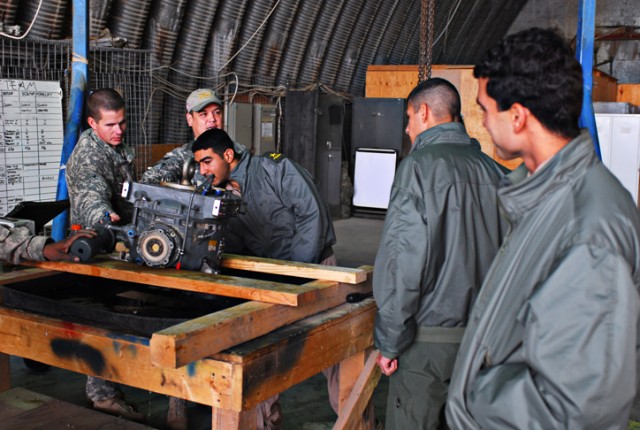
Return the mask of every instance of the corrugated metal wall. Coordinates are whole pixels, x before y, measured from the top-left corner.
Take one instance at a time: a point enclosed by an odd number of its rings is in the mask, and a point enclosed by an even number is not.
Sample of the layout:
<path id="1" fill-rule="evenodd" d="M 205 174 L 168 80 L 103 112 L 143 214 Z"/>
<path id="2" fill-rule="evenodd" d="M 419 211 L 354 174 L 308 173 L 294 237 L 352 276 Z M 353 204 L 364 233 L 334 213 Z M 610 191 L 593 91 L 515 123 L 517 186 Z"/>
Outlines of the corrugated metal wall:
<path id="1" fill-rule="evenodd" d="M 316 83 L 351 96 L 363 96 L 368 64 L 417 64 L 419 57 L 419 21 L 421 0 L 252 0 L 90 0 L 91 37 L 96 38 L 108 29 L 111 36 L 128 39 L 126 47 L 151 51 L 154 82 L 154 91 L 148 120 L 152 123 L 151 142 L 180 143 L 190 138 L 184 119 L 184 101 L 189 92 L 200 86 L 212 86 L 224 95 L 231 90 L 253 94 L 284 94 L 284 88 L 299 89 Z M 504 35 L 527 0 L 438 0 L 436 4 L 434 32 L 437 39 L 433 52 L 433 64 L 467 64 L 475 62 L 482 53 Z M 30 34 L 47 39 L 63 39 L 69 37 L 72 0 L 45 0 Z M 40 0 L 4 0 L 0 6 L 0 17 L 5 25 L 19 24 L 26 29 L 33 19 Z"/>

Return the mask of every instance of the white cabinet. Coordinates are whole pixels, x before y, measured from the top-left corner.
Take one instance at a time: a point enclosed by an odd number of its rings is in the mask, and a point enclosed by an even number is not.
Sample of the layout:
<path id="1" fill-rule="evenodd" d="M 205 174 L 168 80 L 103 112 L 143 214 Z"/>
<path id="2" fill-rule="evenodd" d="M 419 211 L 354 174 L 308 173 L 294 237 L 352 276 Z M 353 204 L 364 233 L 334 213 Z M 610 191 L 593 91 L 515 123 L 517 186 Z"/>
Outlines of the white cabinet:
<path id="1" fill-rule="evenodd" d="M 640 161 L 640 114 L 595 114 L 602 159 L 603 162 L 620 181 L 625 188 L 630 192 L 634 200 L 638 205 L 638 192 Z"/>

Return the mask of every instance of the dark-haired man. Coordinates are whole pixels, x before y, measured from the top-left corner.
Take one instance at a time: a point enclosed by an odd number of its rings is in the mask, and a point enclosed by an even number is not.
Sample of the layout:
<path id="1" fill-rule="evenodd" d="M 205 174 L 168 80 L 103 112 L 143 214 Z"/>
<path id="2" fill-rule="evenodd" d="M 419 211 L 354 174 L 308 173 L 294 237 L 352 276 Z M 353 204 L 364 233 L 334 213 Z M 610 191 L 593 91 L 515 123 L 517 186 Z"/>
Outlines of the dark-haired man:
<path id="1" fill-rule="evenodd" d="M 97 223 L 108 213 L 112 222 L 125 224 L 131 220 L 133 205 L 120 195 L 122 182 L 134 180 L 134 171 L 132 163 L 135 152 L 125 144 L 126 116 L 124 100 L 114 89 L 106 88 L 92 92 L 87 101 L 87 121 L 90 127 L 82 133 L 67 163 L 66 176 L 71 207 L 70 214 L 70 222 L 90 228 Z M 125 402 L 117 384 L 89 375 L 85 391 L 96 409 L 135 420 L 140 420 L 144 417 Z"/>
<path id="2" fill-rule="evenodd" d="M 228 226 L 225 249 L 262 257 L 302 262 L 337 265 L 332 246 L 336 239 L 329 211 L 311 177 L 307 171 L 281 154 L 272 154 L 268 156 L 252 156 L 248 150 L 239 155 L 234 148 L 234 143 L 224 131 L 219 129 L 210 129 L 201 134 L 192 145 L 194 156 L 202 175 L 213 175 L 213 186 L 225 186 L 240 194 L 247 205 L 245 213 L 231 219 Z M 258 405 L 257 426 L 259 430 L 280 428 L 281 415 L 277 395 Z M 329 383 L 329 393 L 333 409 L 337 409 L 338 372 L 335 365 L 324 371 Z"/>
<path id="3" fill-rule="evenodd" d="M 582 70 L 567 42 L 550 30 L 530 29 L 506 37 L 475 66 L 474 75 L 480 80 L 477 100 L 484 112 L 484 122 L 502 158 L 522 157 L 524 163 L 505 178 L 498 192 L 501 209 L 512 227 L 483 284 L 460 348 L 450 387 L 446 412 L 448 424 L 455 429 L 526 428 L 553 429 L 626 429 L 635 392 L 639 349 L 640 216 L 630 195 L 597 158 L 588 131 L 579 131 L 578 122 L 582 104 Z"/>
<path id="4" fill-rule="evenodd" d="M 390 429 L 424 429 L 437 430 L 445 427 L 443 417 L 448 384 L 457 350 L 472 306 L 482 281 L 500 245 L 502 232 L 495 190 L 503 174 L 502 168 L 482 151 L 477 140 L 470 138 L 461 122 L 461 105 L 459 93 L 450 82 L 438 77 L 419 83 L 409 95 L 407 101 L 408 124 L 406 130 L 412 143 L 411 152 L 401 163 L 396 173 L 374 268 L 373 289 L 378 308 L 374 334 L 375 344 L 381 353 L 377 360 L 382 372 L 390 377 L 385 428 Z"/>

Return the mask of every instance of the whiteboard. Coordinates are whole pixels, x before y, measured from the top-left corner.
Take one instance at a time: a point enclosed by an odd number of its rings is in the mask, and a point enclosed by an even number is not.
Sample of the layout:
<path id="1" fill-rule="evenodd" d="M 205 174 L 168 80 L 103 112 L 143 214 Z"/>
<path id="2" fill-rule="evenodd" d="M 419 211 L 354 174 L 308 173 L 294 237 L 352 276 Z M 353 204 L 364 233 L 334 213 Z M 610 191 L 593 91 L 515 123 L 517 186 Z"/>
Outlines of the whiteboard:
<path id="1" fill-rule="evenodd" d="M 359 207 L 365 207 L 379 209 L 387 209 L 389 202 L 391 188 L 395 174 L 396 162 L 396 152 L 392 150 L 369 148 L 358 148 L 355 153 L 353 205 Z"/>
<path id="2" fill-rule="evenodd" d="M 23 201 L 54 201 L 56 196 L 57 182 L 64 136 L 62 109 L 62 91 L 59 82 L 22 80 L 14 79 L 0 79 L 0 209 L 0 215 L 5 215 L 17 204 Z"/>

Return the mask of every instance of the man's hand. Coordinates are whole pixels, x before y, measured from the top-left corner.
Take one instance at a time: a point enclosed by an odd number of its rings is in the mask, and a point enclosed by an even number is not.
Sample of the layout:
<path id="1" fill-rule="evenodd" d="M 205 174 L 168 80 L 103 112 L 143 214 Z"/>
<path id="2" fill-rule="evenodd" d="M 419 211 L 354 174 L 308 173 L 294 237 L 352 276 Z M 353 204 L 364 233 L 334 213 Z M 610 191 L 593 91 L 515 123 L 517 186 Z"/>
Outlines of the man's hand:
<path id="1" fill-rule="evenodd" d="M 96 236 L 96 232 L 92 230 L 78 230 L 71 236 L 61 241 L 45 245 L 43 252 L 45 259 L 49 261 L 60 261 L 64 260 L 71 261 L 80 261 L 80 258 L 67 254 L 73 242 L 79 238 L 84 237 L 92 238 Z"/>
<path id="2" fill-rule="evenodd" d="M 114 212 L 110 212 L 109 215 L 111 222 L 115 223 L 121 220 L 120 216 L 116 213 Z"/>
<path id="3" fill-rule="evenodd" d="M 397 369 L 397 359 L 391 359 L 384 357 L 380 352 L 377 358 L 376 362 L 380 368 L 382 373 L 388 376 L 392 375 Z"/>

